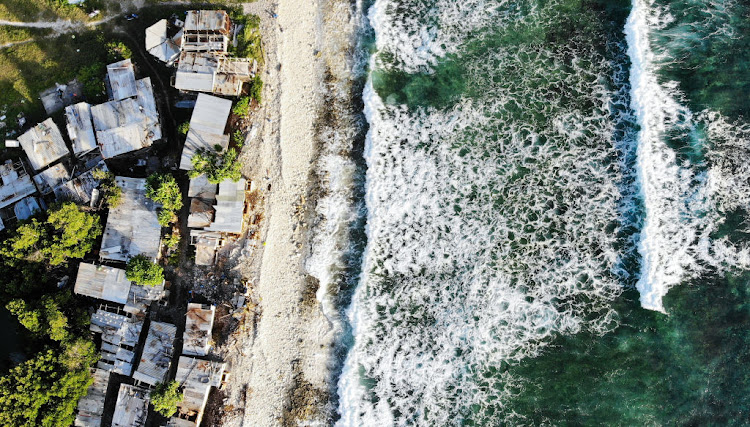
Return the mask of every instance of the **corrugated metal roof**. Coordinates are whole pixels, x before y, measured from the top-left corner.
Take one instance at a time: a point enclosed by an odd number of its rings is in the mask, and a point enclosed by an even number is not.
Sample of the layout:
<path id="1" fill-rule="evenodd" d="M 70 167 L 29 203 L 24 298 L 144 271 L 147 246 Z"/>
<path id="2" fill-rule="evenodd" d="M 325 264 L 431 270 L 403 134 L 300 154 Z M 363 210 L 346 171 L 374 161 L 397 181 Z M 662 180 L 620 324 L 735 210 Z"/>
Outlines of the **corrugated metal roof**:
<path id="1" fill-rule="evenodd" d="M 51 118 L 48 119 L 36 125 L 23 134 L 18 139 L 28 158 L 31 165 L 35 170 L 39 170 L 70 153 L 57 126 Z"/>
<path id="2" fill-rule="evenodd" d="M 40 192 L 44 195 L 48 194 L 54 190 L 54 189 L 63 184 L 70 179 L 70 175 L 66 167 L 61 163 L 60 163 L 46 169 L 33 177 L 35 183 Z"/>
<path id="3" fill-rule="evenodd" d="M 75 293 L 122 304 L 127 302 L 131 286 L 131 282 L 125 277 L 125 270 L 102 265 L 98 266 L 90 263 L 80 262 L 77 277 L 74 288 Z"/>
<path id="4" fill-rule="evenodd" d="M 241 234 L 242 230 L 244 216 L 245 199 L 246 181 L 244 178 L 234 183 L 230 178 L 220 183 L 217 199 L 215 218 L 215 222 L 204 230 L 236 234 Z"/>
<path id="5" fill-rule="evenodd" d="M 59 201 L 64 201 L 69 200 L 82 205 L 88 205 L 91 200 L 91 196 L 93 189 L 97 187 L 100 181 L 93 177 L 93 169 L 100 169 L 107 171 L 108 169 L 104 161 L 100 159 L 97 165 L 82 173 L 77 177 L 62 184 L 54 189 L 55 198 Z"/>
<path id="6" fill-rule="evenodd" d="M 152 385 L 164 381 L 168 372 L 172 357 L 174 341 L 177 329 L 174 325 L 166 323 L 152 321 L 148 333 L 138 367 L 133 375 L 133 379 Z"/>
<path id="7" fill-rule="evenodd" d="M 188 197 L 198 197 L 209 200 L 214 199 L 217 193 L 218 185 L 210 183 L 206 175 L 203 174 L 195 178 L 190 179 L 189 184 Z"/>
<path id="8" fill-rule="evenodd" d="M 110 210 L 102 241 L 100 256 L 106 259 L 126 262 L 130 257 L 141 254 L 154 260 L 159 252 L 161 227 L 159 223 L 156 211 L 158 204 L 149 199 L 145 195 L 146 180 L 138 178 L 116 177 L 115 182 L 122 190 L 120 205 Z"/>
<path id="9" fill-rule="evenodd" d="M 197 356 L 206 356 L 210 348 L 211 334 L 215 313 L 215 306 L 189 303 L 186 317 L 186 325 L 183 337 L 183 354 Z"/>
<path id="10" fill-rule="evenodd" d="M 107 71 L 113 98 L 116 101 L 135 96 L 137 93 L 134 70 L 133 65 L 130 59 L 125 59 L 121 61 L 107 65 Z"/>
<path id="11" fill-rule="evenodd" d="M 77 410 L 74 426 L 79 427 L 101 427 L 101 417 L 104 411 L 104 404 L 110 377 L 110 372 L 100 369 L 94 369 L 92 374 L 94 382 L 88 387 L 86 395 L 79 400 Z"/>
<path id="12" fill-rule="evenodd" d="M 232 101 L 230 100 L 217 97 L 206 94 L 199 94 L 190 120 L 190 129 L 204 133 L 219 135 L 223 135 L 232 107 Z"/>
<path id="13" fill-rule="evenodd" d="M 21 199 L 36 192 L 36 188 L 33 183 L 31 178 L 26 172 L 21 161 L 14 162 L 11 160 L 7 160 L 2 164 L 0 164 L 0 178 L 2 181 L 2 185 L 0 185 L 0 208 L 4 207 L 16 202 Z"/>
<path id="14" fill-rule="evenodd" d="M 189 10 L 187 14 L 183 28 L 185 32 L 198 32 L 213 31 L 228 34 L 230 25 L 230 20 L 226 11 L 222 10 Z"/>
<path id="15" fill-rule="evenodd" d="M 172 61 L 178 57 L 180 52 L 179 46 L 171 39 L 167 35 L 168 23 L 166 19 L 161 19 L 145 30 L 145 47 L 148 52 L 162 62 L 168 62 Z"/>
<path id="16" fill-rule="evenodd" d="M 80 156 L 89 152 L 97 148 L 91 113 L 91 105 L 84 102 L 65 107 L 65 110 L 67 131 L 73 147 L 73 151 L 76 156 Z"/>
<path id="17" fill-rule="evenodd" d="M 187 415 L 197 413 L 196 425 L 200 425 L 203 413 L 209 394 L 211 387 L 220 387 L 222 378 L 225 368 L 225 364 L 220 362 L 215 362 L 193 358 L 194 357 L 180 356 L 175 380 L 179 382 L 183 388 L 183 400 L 178 405 L 178 411 L 182 414 Z"/>
<path id="18" fill-rule="evenodd" d="M 102 334 L 101 358 L 97 365 L 99 368 L 129 376 L 131 373 L 135 355 L 132 350 L 137 345 L 144 322 L 126 312 L 120 313 L 113 313 L 99 308 L 91 317 L 90 331 Z"/>
<path id="19" fill-rule="evenodd" d="M 134 386 L 125 384 L 121 384 L 118 395 L 112 420 L 112 427 L 140 427 L 145 425 L 148 414 L 149 394 L 147 390 Z"/>

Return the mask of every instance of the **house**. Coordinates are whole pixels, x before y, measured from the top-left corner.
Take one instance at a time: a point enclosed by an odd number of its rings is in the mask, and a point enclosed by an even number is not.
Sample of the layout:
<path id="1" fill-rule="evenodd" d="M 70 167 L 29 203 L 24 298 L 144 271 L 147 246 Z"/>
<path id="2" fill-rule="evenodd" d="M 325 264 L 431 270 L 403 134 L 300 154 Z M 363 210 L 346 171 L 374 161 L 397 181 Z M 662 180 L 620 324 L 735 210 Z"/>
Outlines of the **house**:
<path id="1" fill-rule="evenodd" d="M 46 205 L 44 201 L 34 196 L 29 196 L 16 203 L 14 207 L 14 214 L 18 220 L 25 220 L 29 218 L 39 211 L 46 210 Z"/>
<path id="2" fill-rule="evenodd" d="M 97 148 L 97 143 L 92 120 L 91 105 L 85 102 L 81 102 L 76 104 L 65 107 L 66 126 L 68 134 L 72 144 L 74 154 L 79 157 Z"/>
<path id="3" fill-rule="evenodd" d="M 93 198 L 92 194 L 99 184 L 101 180 L 94 178 L 94 170 L 99 169 L 107 172 L 108 169 L 104 161 L 99 157 L 94 161 L 98 160 L 98 162 L 73 179 L 67 181 L 53 189 L 57 201 L 64 201 L 69 200 L 81 205 L 89 205 Z"/>
<path id="4" fill-rule="evenodd" d="M 203 414 L 209 395 L 211 387 L 221 387 L 225 369 L 225 363 L 203 360 L 185 356 L 180 356 L 175 380 L 181 384 L 183 389 L 183 399 L 178 405 L 178 413 L 170 421 L 172 426 L 181 426 L 185 425 L 200 426 Z M 193 422 L 189 425 L 183 421 Z"/>
<path id="5" fill-rule="evenodd" d="M 105 159 L 110 158 L 151 146 L 154 141 L 161 139 L 162 133 L 150 78 L 145 78 L 133 82 L 133 91 L 129 90 L 125 93 L 132 93 L 132 97 L 121 99 L 115 99 L 108 102 L 91 107 L 92 118 L 97 139 L 102 155 Z"/>
<path id="6" fill-rule="evenodd" d="M 205 94 L 199 94 L 191 117 L 189 129 L 183 149 L 179 168 L 183 170 L 193 170 L 192 158 L 198 150 L 214 150 L 217 146 L 224 150 L 229 146 L 229 135 L 225 135 L 224 131 L 232 106 L 232 101 Z"/>
<path id="7" fill-rule="evenodd" d="M 63 184 L 70 179 L 70 175 L 66 167 L 61 163 L 59 163 L 46 169 L 34 176 L 33 179 L 37 187 L 41 194 L 46 195 L 52 192 L 56 188 Z"/>
<path id="8" fill-rule="evenodd" d="M 80 262 L 79 268 L 74 288 L 74 293 L 121 304 L 126 304 L 130 293 L 131 283 L 125 276 L 125 270 L 108 266 L 100 265 L 98 266 L 90 263 Z"/>
<path id="9" fill-rule="evenodd" d="M 198 356 L 206 356 L 210 349 L 211 333 L 213 326 L 216 306 L 189 303 L 186 317 L 186 325 L 183 337 L 183 347 L 182 352 L 185 355 Z"/>
<path id="10" fill-rule="evenodd" d="M 102 306 L 91 317 L 90 330 L 95 333 L 100 333 L 102 342 L 100 359 L 97 363 L 98 368 L 128 376 L 131 375 L 135 356 L 134 350 L 138 343 L 144 322 L 140 315 L 135 315 L 123 310 L 108 311 L 110 307 Z"/>
<path id="11" fill-rule="evenodd" d="M 148 52 L 159 60 L 168 64 L 172 63 L 179 56 L 180 50 L 179 44 L 172 38 L 168 37 L 168 23 L 166 19 L 161 19 L 145 30 L 145 47 Z M 177 40 L 181 40 L 181 33 L 180 36 Z"/>
<path id="12" fill-rule="evenodd" d="M 185 91 L 208 92 L 221 95 L 232 96 L 239 96 L 242 92 L 243 84 L 249 82 L 254 77 L 257 70 L 257 63 L 251 59 L 229 57 L 224 54 L 212 52 L 192 52 L 183 50 L 180 56 L 173 86 L 179 90 Z"/>
<path id="13" fill-rule="evenodd" d="M 36 125 L 20 136 L 18 138 L 20 144 L 27 156 L 32 167 L 38 171 L 69 154 L 69 151 L 57 126 L 51 118 L 48 119 Z"/>
<path id="14" fill-rule="evenodd" d="M 148 333 L 138 367 L 133 375 L 133 379 L 139 381 L 149 384 L 153 386 L 160 382 L 164 382 L 168 373 L 173 353 L 173 347 L 177 329 L 174 325 L 162 322 L 151 321 Z"/>
<path id="15" fill-rule="evenodd" d="M 215 220 L 210 226 L 205 228 L 206 231 L 213 231 L 230 234 L 241 234 L 243 229 L 245 202 L 245 197 L 247 186 L 246 180 L 243 178 L 235 182 L 230 179 L 223 180 L 219 185 L 219 191 L 216 197 L 217 202 L 215 205 Z"/>
<path id="16" fill-rule="evenodd" d="M 186 34 L 219 34 L 229 36 L 231 28 L 231 21 L 227 12 L 223 10 L 190 10 L 187 13 L 183 29 Z"/>
<path id="17" fill-rule="evenodd" d="M 117 101 L 127 98 L 133 97 L 137 95 L 136 83 L 133 65 L 131 59 L 125 59 L 121 61 L 107 65 L 107 74 L 110 90 L 111 88 L 111 99 Z"/>
<path id="18" fill-rule="evenodd" d="M 112 420 L 112 427 L 144 427 L 148 414 L 148 408 L 150 399 L 148 391 L 139 387 L 121 383 Z"/>
<path id="19" fill-rule="evenodd" d="M 102 240 L 100 255 L 102 259 L 125 262 L 131 257 L 137 255 L 143 255 L 155 260 L 159 252 L 161 228 L 156 211 L 159 205 L 146 197 L 146 180 L 141 178 L 116 177 L 115 182 L 122 190 L 120 202 L 116 207 L 110 209 Z"/>
<path id="20" fill-rule="evenodd" d="M 16 202 L 36 192 L 36 188 L 33 183 L 31 177 L 27 174 L 21 160 L 14 162 L 11 160 L 7 160 L 0 165 L 0 178 L 2 182 L 0 184 L 0 208 L 3 208 Z"/>
<path id="21" fill-rule="evenodd" d="M 102 423 L 102 416 L 104 412 L 104 404 L 110 377 L 110 372 L 100 369 L 93 369 L 92 374 L 94 382 L 88 387 L 86 395 L 80 399 L 78 403 L 76 417 L 74 423 L 74 427 L 100 427 Z"/>

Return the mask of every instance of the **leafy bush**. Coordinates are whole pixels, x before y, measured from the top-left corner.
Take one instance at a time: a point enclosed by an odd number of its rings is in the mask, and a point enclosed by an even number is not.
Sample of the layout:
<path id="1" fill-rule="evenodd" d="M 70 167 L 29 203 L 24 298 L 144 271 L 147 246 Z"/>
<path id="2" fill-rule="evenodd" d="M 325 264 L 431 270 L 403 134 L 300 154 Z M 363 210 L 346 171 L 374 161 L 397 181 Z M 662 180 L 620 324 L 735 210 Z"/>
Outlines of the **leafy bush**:
<path id="1" fill-rule="evenodd" d="M 95 62 L 79 69 L 76 78 L 82 85 L 82 90 L 85 97 L 94 100 L 100 98 L 105 91 L 104 80 L 105 66 L 100 62 Z"/>
<path id="2" fill-rule="evenodd" d="M 163 226 L 168 226 L 174 219 L 178 211 L 183 207 L 182 193 L 173 175 L 156 173 L 148 177 L 146 181 L 146 196 L 155 201 L 162 204 L 162 209 L 159 213 L 159 223 Z"/>
<path id="3" fill-rule="evenodd" d="M 222 154 L 209 150 L 198 150 L 192 159 L 193 170 L 188 173 L 191 178 L 195 178 L 205 173 L 210 183 L 217 184 L 227 179 L 238 181 L 241 177 L 240 169 L 241 165 L 238 161 L 238 155 L 235 149 L 231 148 Z"/>
<path id="4" fill-rule="evenodd" d="M 177 247 L 178 246 L 181 239 L 181 237 L 179 233 L 171 233 L 165 240 L 165 244 L 169 249 L 173 249 Z"/>
<path id="5" fill-rule="evenodd" d="M 131 281 L 137 284 L 147 286 L 156 286 L 160 284 L 164 281 L 163 272 L 163 268 L 159 265 L 153 262 L 147 257 L 143 255 L 138 255 L 131 258 L 128 262 L 126 268 L 126 278 Z"/>
<path id="6" fill-rule="evenodd" d="M 250 97 L 241 97 L 237 102 L 232 109 L 232 112 L 236 115 L 241 117 L 245 117 L 249 114 L 250 110 Z"/>
<path id="7" fill-rule="evenodd" d="M 121 201 L 122 190 L 116 183 L 114 174 L 99 168 L 92 171 L 92 175 L 95 179 L 100 181 L 99 186 L 100 193 L 107 206 L 111 209 L 117 207 Z"/>
<path id="8" fill-rule="evenodd" d="M 245 138 L 241 130 L 235 130 L 232 134 L 232 140 L 238 148 L 239 148 L 243 147 Z"/>
<path id="9" fill-rule="evenodd" d="M 186 122 L 181 123 L 177 128 L 178 132 L 182 135 L 187 135 L 188 132 L 190 127 L 190 123 L 186 121 Z"/>
<path id="10" fill-rule="evenodd" d="M 255 75 L 250 82 L 249 92 L 249 96 L 259 104 L 261 103 L 261 99 L 262 93 L 263 83 L 259 75 Z"/>
<path id="11" fill-rule="evenodd" d="M 111 62 L 116 62 L 121 60 L 128 59 L 132 57 L 132 51 L 122 42 L 117 42 L 111 41 L 106 44 L 108 59 Z"/>
<path id="12" fill-rule="evenodd" d="M 155 388 L 151 395 L 151 403 L 153 406 L 155 411 L 166 417 L 171 417 L 176 412 L 177 406 L 183 399 L 183 394 L 180 390 L 180 383 L 176 381 L 171 381 L 167 383 L 157 383 Z"/>

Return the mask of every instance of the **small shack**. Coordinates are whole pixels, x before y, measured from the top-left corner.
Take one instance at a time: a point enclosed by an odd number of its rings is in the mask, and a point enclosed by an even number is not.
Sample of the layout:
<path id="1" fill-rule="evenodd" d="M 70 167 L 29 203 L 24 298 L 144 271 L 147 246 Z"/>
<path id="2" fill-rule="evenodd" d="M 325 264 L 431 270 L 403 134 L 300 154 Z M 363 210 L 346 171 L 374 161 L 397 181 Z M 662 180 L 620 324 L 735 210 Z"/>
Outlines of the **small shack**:
<path id="1" fill-rule="evenodd" d="M 52 119 L 48 119 L 36 125 L 17 138 L 20 144 L 27 156 L 32 167 L 38 171 L 69 154 L 69 151 L 63 139 L 59 129 Z"/>
<path id="2" fill-rule="evenodd" d="M 208 52 L 191 52 L 183 50 L 180 56 L 174 82 L 174 87 L 179 90 L 185 91 L 206 92 L 229 96 L 239 96 L 242 92 L 243 84 L 249 82 L 254 77 L 257 70 L 257 65 L 255 61 L 250 59 L 229 57 L 222 53 Z"/>
<path id="3" fill-rule="evenodd" d="M 210 350 L 211 332 L 212 331 L 216 307 L 212 305 L 205 305 L 194 303 L 189 303 L 186 317 L 186 325 L 183 337 L 183 348 L 182 352 L 184 355 L 199 356 L 206 356 Z"/>
<path id="4" fill-rule="evenodd" d="M 205 228 L 206 231 L 213 231 L 230 234 L 241 234 L 243 229 L 245 202 L 245 197 L 247 186 L 246 180 L 243 178 L 235 182 L 230 179 L 223 180 L 219 185 L 219 191 L 216 198 L 217 202 L 215 206 L 215 220 L 210 226 Z"/>
<path id="5" fill-rule="evenodd" d="M 63 184 L 70 179 L 70 175 L 66 167 L 61 163 L 59 163 L 46 169 L 34 176 L 33 179 L 39 191 L 44 195 L 51 193 L 56 188 Z"/>
<path id="6" fill-rule="evenodd" d="M 161 228 L 156 211 L 159 205 L 146 197 L 146 180 L 141 178 L 116 177 L 115 182 L 122 190 L 121 200 L 118 206 L 110 210 L 101 244 L 100 257 L 108 260 L 125 262 L 131 257 L 137 255 L 144 255 L 155 260 L 159 252 Z"/>
<path id="7" fill-rule="evenodd" d="M 232 107 L 232 101 L 205 94 L 199 94 L 191 117 L 189 129 L 183 149 L 179 168 L 183 170 L 189 170 L 193 169 L 192 158 L 198 150 L 213 150 L 218 146 L 223 150 L 227 148 L 229 143 L 229 135 L 224 134 L 225 127 Z"/>
<path id="8" fill-rule="evenodd" d="M 125 270 L 108 266 L 100 265 L 98 266 L 90 263 L 80 262 L 79 268 L 74 288 L 74 293 L 121 304 L 127 304 L 131 286 L 131 282 L 125 277 Z"/>
<path id="9" fill-rule="evenodd" d="M 107 74 L 109 85 L 111 89 L 111 99 L 116 101 L 135 96 L 137 93 L 134 69 L 132 62 L 129 58 L 118 62 L 107 65 Z"/>
<path id="10" fill-rule="evenodd" d="M 99 158 L 99 162 L 73 179 L 65 182 L 53 190 L 57 201 L 72 201 L 81 205 L 89 205 L 92 199 L 93 190 L 99 185 L 100 181 L 94 177 L 93 172 L 96 168 L 104 171 L 108 170 L 105 162 Z"/>
<path id="11" fill-rule="evenodd" d="M 0 208 L 3 208 L 16 202 L 36 192 L 36 188 L 33 183 L 31 178 L 27 173 L 21 160 L 17 161 L 7 160 L 2 164 L 0 164 L 0 177 L 2 182 L 0 184 Z"/>
<path id="12" fill-rule="evenodd" d="M 148 391 L 139 387 L 121 383 L 112 420 L 112 427 L 141 427 L 145 426 L 148 413 L 148 408 L 150 400 Z"/>
<path id="13" fill-rule="evenodd" d="M 180 46 L 172 38 L 168 37 L 168 23 L 166 19 L 161 19 L 145 30 L 145 48 L 150 54 L 159 60 L 168 64 L 174 61 L 179 56 L 180 50 Z"/>
<path id="14" fill-rule="evenodd" d="M 173 347 L 177 329 L 174 325 L 162 322 L 151 321 L 148 333 L 138 367 L 133 375 L 133 379 L 154 386 L 160 382 L 164 382 L 168 373 L 173 355 Z"/>
<path id="15" fill-rule="evenodd" d="M 47 207 L 44 201 L 34 196 L 29 196 L 20 200 L 14 207 L 14 214 L 18 220 L 25 220 L 30 218 L 36 213 L 46 209 Z"/>
<path id="16" fill-rule="evenodd" d="M 91 105 L 85 102 L 81 102 L 65 108 L 66 124 L 68 135 L 72 144 L 74 154 L 80 157 L 97 148 L 97 144 L 92 120 Z"/>
<path id="17" fill-rule="evenodd" d="M 95 333 L 100 333 L 102 342 L 101 357 L 97 364 L 98 368 L 128 376 L 131 375 L 135 356 L 134 350 L 138 343 L 144 322 L 139 317 L 118 308 L 114 309 L 103 305 L 91 317 L 90 330 Z"/>
<path id="18" fill-rule="evenodd" d="M 104 412 L 104 404 L 110 377 L 110 372 L 100 369 L 92 369 L 93 383 L 88 387 L 86 395 L 79 400 L 77 408 L 77 412 L 74 424 L 75 427 L 100 427 L 102 423 L 102 416 Z"/>
<path id="19" fill-rule="evenodd" d="M 117 99 L 91 107 L 92 117 L 97 140 L 104 158 L 110 158 L 151 146 L 154 141 L 161 139 L 162 133 L 150 78 L 139 79 L 134 84 L 133 98 Z"/>
<path id="20" fill-rule="evenodd" d="M 178 405 L 178 414 L 171 419 L 179 419 L 192 422 L 194 426 L 200 426 L 203 414 L 209 395 L 211 387 L 221 388 L 225 368 L 225 364 L 220 362 L 216 362 L 198 359 L 192 357 L 182 356 L 179 359 L 176 377 L 175 380 L 179 382 L 183 388 L 183 399 Z M 176 421 L 173 425 L 182 425 Z"/>

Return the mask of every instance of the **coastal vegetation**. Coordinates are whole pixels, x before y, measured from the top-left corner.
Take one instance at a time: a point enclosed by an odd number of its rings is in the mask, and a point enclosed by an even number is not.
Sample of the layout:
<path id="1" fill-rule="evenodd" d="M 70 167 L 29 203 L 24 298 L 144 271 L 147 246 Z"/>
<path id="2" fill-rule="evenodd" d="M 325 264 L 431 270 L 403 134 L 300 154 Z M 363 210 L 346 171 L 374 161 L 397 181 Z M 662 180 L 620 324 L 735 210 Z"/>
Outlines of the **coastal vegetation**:
<path id="1" fill-rule="evenodd" d="M 162 204 L 162 208 L 158 215 L 159 223 L 163 226 L 167 226 L 176 219 L 176 213 L 183 207 L 182 193 L 173 175 L 169 174 L 156 173 L 149 176 L 146 180 L 146 196 L 155 201 Z"/>
<path id="2" fill-rule="evenodd" d="M 165 383 L 157 383 L 155 388 L 151 395 L 151 403 L 153 406 L 155 411 L 166 417 L 172 416 L 177 410 L 177 406 L 183 399 L 183 394 L 180 390 L 180 383 L 176 381 L 172 381 Z"/>
<path id="3" fill-rule="evenodd" d="M 210 183 L 217 184 L 227 179 L 238 181 L 241 177 L 240 169 L 241 165 L 238 160 L 238 153 L 234 148 L 230 148 L 223 154 L 214 150 L 198 150 L 192 159 L 193 170 L 188 173 L 192 179 L 206 173 L 207 178 Z"/>
<path id="4" fill-rule="evenodd" d="M 126 278 L 131 281 L 139 285 L 150 286 L 156 286 L 160 284 L 164 281 L 163 268 L 158 264 L 152 261 L 147 257 L 143 255 L 136 255 L 127 262 L 126 271 Z"/>

